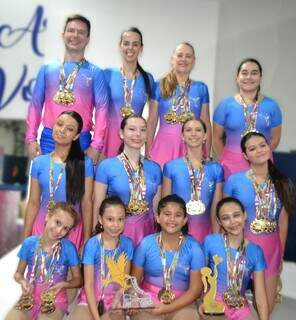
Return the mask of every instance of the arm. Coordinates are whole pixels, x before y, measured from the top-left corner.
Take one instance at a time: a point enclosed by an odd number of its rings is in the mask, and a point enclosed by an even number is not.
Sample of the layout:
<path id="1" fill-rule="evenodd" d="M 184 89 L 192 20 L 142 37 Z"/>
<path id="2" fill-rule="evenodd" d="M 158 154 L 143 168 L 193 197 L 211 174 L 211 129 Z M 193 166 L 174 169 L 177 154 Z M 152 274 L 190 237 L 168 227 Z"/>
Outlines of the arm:
<path id="1" fill-rule="evenodd" d="M 223 140 L 224 134 L 224 128 L 218 124 L 214 122 L 213 127 L 213 147 L 219 161 L 221 155 L 224 148 L 224 144 Z"/>
<path id="2" fill-rule="evenodd" d="M 215 232 L 219 232 L 220 228 L 220 227 L 218 224 L 216 216 L 216 207 L 218 202 L 222 199 L 223 191 L 223 182 L 222 184 L 221 182 L 216 184 L 216 187 L 214 195 L 211 206 L 211 217 L 212 231 Z"/>
<path id="3" fill-rule="evenodd" d="M 188 290 L 181 296 L 168 305 L 165 305 L 161 303 L 160 304 L 156 306 L 157 307 L 150 312 L 155 315 L 160 315 L 169 313 L 182 309 L 182 308 L 187 306 L 194 302 L 201 294 L 203 288 L 200 271 L 191 271 L 190 274 L 190 281 Z"/>
<path id="4" fill-rule="evenodd" d="M 283 254 L 284 254 L 285 247 L 287 238 L 288 230 L 288 214 L 284 207 L 283 207 L 280 214 L 279 219 L 279 229 L 281 245 Z"/>
<path id="5" fill-rule="evenodd" d="M 57 283 L 49 289 L 56 291 L 57 294 L 62 288 L 67 289 L 78 288 L 82 286 L 82 279 L 80 265 L 75 265 L 70 268 L 71 272 L 71 279 L 66 281 L 62 281 Z"/>
<path id="6" fill-rule="evenodd" d="M 147 157 L 149 157 L 149 153 L 153 142 L 156 129 L 158 121 L 159 114 L 158 113 L 158 102 L 154 100 L 150 100 L 149 103 L 149 107 L 147 125 L 147 137 L 146 150 L 145 150 Z"/>
<path id="7" fill-rule="evenodd" d="M 212 130 L 210 118 L 209 108 L 209 104 L 203 104 L 201 112 L 200 117 L 204 122 L 206 126 L 207 131 L 207 135 L 206 146 L 207 156 L 211 157 L 212 139 Z"/>
<path id="8" fill-rule="evenodd" d="M 95 182 L 94 189 L 93 216 L 93 227 L 95 227 L 97 223 L 97 219 L 100 206 L 102 202 L 106 197 L 107 191 L 107 185 L 103 184 L 99 182 Z"/>
<path id="9" fill-rule="evenodd" d="M 271 144 L 271 149 L 274 150 L 276 149 L 280 141 L 281 135 L 281 131 L 282 127 L 280 124 L 279 126 L 272 128 L 271 133 L 271 141 L 270 146 Z"/>
<path id="10" fill-rule="evenodd" d="M 164 197 L 171 194 L 172 190 L 172 186 L 171 179 L 168 178 L 164 176 L 163 178 L 162 193 L 162 197 Z"/>
<path id="11" fill-rule="evenodd" d="M 141 284 L 143 278 L 144 272 L 143 268 L 135 266 L 136 265 L 132 264 L 131 276 L 134 276 L 136 279 L 139 285 Z"/>
<path id="12" fill-rule="evenodd" d="M 269 318 L 268 304 L 266 292 L 265 285 L 264 271 L 256 271 L 253 273 L 254 279 L 255 296 L 255 300 L 256 302 L 258 315 L 260 320 L 268 320 Z"/>
<path id="13" fill-rule="evenodd" d="M 95 281 L 94 276 L 94 266 L 92 265 L 84 265 L 84 286 L 88 304 L 88 307 L 91 314 L 93 320 L 100 320 L 100 317 L 98 313 L 97 307 L 97 303 L 95 295 L 94 286 Z"/>
<path id="14" fill-rule="evenodd" d="M 161 198 L 161 186 L 162 185 L 158 186 L 157 191 L 153 199 L 153 212 L 156 213 L 157 211 L 158 204 Z"/>
<path id="15" fill-rule="evenodd" d="M 88 177 L 86 178 L 85 179 L 85 192 L 81 203 L 82 215 L 83 223 L 84 241 L 85 241 L 90 237 L 93 227 L 93 215 L 92 204 L 93 184 L 93 179 L 92 177 Z"/>
<path id="16" fill-rule="evenodd" d="M 35 219 L 40 207 L 40 196 L 41 192 L 38 180 L 31 178 L 29 197 L 25 212 L 24 227 L 24 232 L 23 230 L 24 238 L 25 238 L 31 235 L 32 234 L 32 230 Z"/>
<path id="17" fill-rule="evenodd" d="M 27 266 L 27 262 L 23 260 L 19 260 L 19 261 L 16 272 L 15 271 L 14 277 L 15 281 L 21 285 L 22 290 L 22 294 L 26 295 L 31 293 L 32 289 L 32 287 L 30 283 L 24 278 L 24 273 Z"/>

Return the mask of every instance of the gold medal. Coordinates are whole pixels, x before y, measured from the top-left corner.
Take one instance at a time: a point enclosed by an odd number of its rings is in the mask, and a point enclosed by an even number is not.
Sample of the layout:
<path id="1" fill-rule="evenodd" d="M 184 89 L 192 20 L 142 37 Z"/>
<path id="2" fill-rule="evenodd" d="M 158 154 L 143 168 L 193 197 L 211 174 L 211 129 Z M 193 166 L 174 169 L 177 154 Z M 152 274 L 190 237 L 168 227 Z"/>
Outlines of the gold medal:
<path id="1" fill-rule="evenodd" d="M 172 124 L 176 124 L 178 121 L 178 117 L 176 111 L 172 110 L 169 110 L 164 116 L 165 119 L 167 123 Z"/>
<path id="2" fill-rule="evenodd" d="M 165 304 L 171 304 L 175 299 L 175 295 L 172 290 L 164 288 L 162 288 L 158 293 L 158 297 L 159 301 Z"/>
<path id="3" fill-rule="evenodd" d="M 122 118 L 125 118 L 129 116 L 134 114 L 134 111 L 131 106 L 126 105 L 126 106 L 121 107 L 120 111 Z"/>
<path id="4" fill-rule="evenodd" d="M 141 214 L 145 213 L 148 209 L 149 207 L 147 202 L 143 200 L 133 199 L 131 199 L 128 204 L 127 207 L 127 212 L 135 215 L 140 214 Z"/>
<path id="5" fill-rule="evenodd" d="M 55 304 L 54 304 L 56 296 L 54 292 L 52 291 L 45 291 L 47 292 L 43 292 L 41 298 L 41 313 L 45 314 L 49 314 L 54 312 L 56 308 L 55 309 Z"/>
<path id="6" fill-rule="evenodd" d="M 62 105 L 69 106 L 73 105 L 75 103 L 75 99 L 76 100 L 74 95 L 73 92 L 69 91 L 65 89 L 62 91 L 58 91 L 55 95 L 53 99 L 55 103 Z"/>
<path id="7" fill-rule="evenodd" d="M 267 233 L 271 233 L 275 231 L 277 227 L 277 225 L 276 221 L 270 221 L 266 219 L 257 219 L 257 218 L 253 220 L 250 226 L 252 233 L 256 234 Z"/>
<path id="8" fill-rule="evenodd" d="M 55 203 L 54 199 L 50 199 L 48 202 L 47 207 L 48 211 L 53 211 L 54 207 L 55 207 Z"/>
<path id="9" fill-rule="evenodd" d="M 34 303 L 32 295 L 22 295 L 17 303 L 15 307 L 15 309 L 19 310 L 30 311 L 28 310 L 32 309 Z"/>
<path id="10" fill-rule="evenodd" d="M 243 307 L 245 304 L 245 298 L 242 296 L 241 296 L 239 292 L 231 288 L 228 288 L 223 294 L 223 301 L 226 303 L 228 307 L 237 309 Z"/>

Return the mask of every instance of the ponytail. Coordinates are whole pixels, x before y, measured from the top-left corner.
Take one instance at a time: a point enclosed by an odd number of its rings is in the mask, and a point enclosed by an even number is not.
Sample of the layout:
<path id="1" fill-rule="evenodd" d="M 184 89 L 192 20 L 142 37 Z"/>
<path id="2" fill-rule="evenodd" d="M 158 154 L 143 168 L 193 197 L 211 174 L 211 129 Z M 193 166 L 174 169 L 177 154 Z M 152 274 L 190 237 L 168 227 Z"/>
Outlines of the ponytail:
<path id="1" fill-rule="evenodd" d="M 160 84 L 160 88 L 162 97 L 167 98 L 171 97 L 173 94 L 176 88 L 178 81 L 177 83 L 177 78 L 173 69 L 161 80 Z"/>
<path id="2" fill-rule="evenodd" d="M 147 100 L 150 100 L 151 99 L 152 91 L 150 82 L 147 72 L 143 69 L 139 63 L 138 61 L 137 63 L 137 69 L 139 70 L 143 77 L 145 85 L 145 89 L 147 96 Z"/>

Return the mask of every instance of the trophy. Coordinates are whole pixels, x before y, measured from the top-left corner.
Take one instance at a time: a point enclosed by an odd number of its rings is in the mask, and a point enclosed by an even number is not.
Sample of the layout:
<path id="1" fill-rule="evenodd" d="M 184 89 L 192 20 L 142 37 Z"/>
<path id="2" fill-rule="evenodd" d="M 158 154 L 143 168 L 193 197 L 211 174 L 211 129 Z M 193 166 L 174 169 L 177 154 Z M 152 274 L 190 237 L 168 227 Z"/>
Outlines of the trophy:
<path id="1" fill-rule="evenodd" d="M 123 251 L 115 262 L 115 258 L 110 256 L 106 257 L 106 261 L 108 272 L 110 276 L 102 281 L 105 286 L 111 283 L 115 283 L 119 285 L 120 288 L 114 297 L 112 307 L 113 310 L 143 309 L 147 309 L 154 308 L 154 304 L 152 300 L 150 295 L 144 291 L 138 286 L 136 278 L 129 275 L 125 273 L 125 269 L 127 261 L 127 255 Z"/>
<path id="2" fill-rule="evenodd" d="M 216 255 L 213 256 L 214 264 L 214 273 L 212 276 L 212 271 L 210 268 L 206 267 L 202 268 L 201 271 L 202 275 L 202 279 L 204 286 L 204 292 L 206 293 L 203 299 L 204 311 L 205 314 L 218 315 L 224 314 L 224 305 L 221 303 L 216 301 L 217 281 L 218 274 L 217 265 L 222 262 L 222 258 Z M 208 283 L 210 287 L 208 291 Z"/>

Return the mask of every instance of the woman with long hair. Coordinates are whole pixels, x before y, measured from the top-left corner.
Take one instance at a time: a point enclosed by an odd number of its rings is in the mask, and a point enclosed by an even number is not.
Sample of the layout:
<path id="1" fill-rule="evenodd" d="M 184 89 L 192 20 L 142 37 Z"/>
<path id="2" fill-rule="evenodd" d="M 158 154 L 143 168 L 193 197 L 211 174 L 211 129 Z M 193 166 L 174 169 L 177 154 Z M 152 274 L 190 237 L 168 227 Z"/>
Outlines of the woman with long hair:
<path id="1" fill-rule="evenodd" d="M 79 139 L 79 135 L 83 126 L 83 122 L 81 117 L 76 111 L 64 111 L 58 117 L 53 127 L 53 138 L 55 142 L 55 146 L 54 151 L 49 154 L 38 156 L 32 161 L 30 191 L 25 213 L 24 236 L 27 237 L 32 234 L 37 236 L 43 232 L 46 213 L 51 211 L 56 201 L 66 201 L 74 205 L 77 211 L 81 216 L 80 223 L 71 230 L 68 237 L 76 246 L 78 250 L 82 247 L 83 241 L 89 238 L 92 230 L 92 201 L 93 179 L 93 165 L 91 159 L 85 156 L 80 146 Z"/>
<path id="2" fill-rule="evenodd" d="M 198 241 L 203 242 L 205 236 L 211 232 L 211 230 L 218 231 L 215 212 L 217 202 L 222 198 L 223 180 L 223 169 L 220 164 L 214 161 L 208 160 L 204 157 L 202 149 L 206 142 L 207 136 L 206 126 L 201 119 L 193 118 L 186 120 L 182 127 L 182 138 L 186 146 L 187 151 L 184 157 L 169 161 L 164 165 L 162 195 L 165 196 L 169 194 L 176 194 L 182 198 L 186 203 L 188 216 L 189 232 Z"/>
<path id="3" fill-rule="evenodd" d="M 240 200 L 246 209 L 247 217 L 245 232 L 246 239 L 260 245 L 263 250 L 267 264 L 267 268 L 265 272 L 265 278 L 269 308 L 271 314 L 275 301 L 277 284 L 281 269 L 286 241 L 288 228 L 288 215 L 293 213 L 295 206 L 295 190 L 292 184 L 287 177 L 280 173 L 270 159 L 270 154 L 271 148 L 266 138 L 263 134 L 256 132 L 249 132 L 241 139 L 241 147 L 244 157 L 250 163 L 250 168 L 248 171 L 237 173 L 229 177 L 228 181 L 225 183 L 224 190 L 225 195 L 234 197 Z"/>
<path id="4" fill-rule="evenodd" d="M 105 77 L 108 87 L 109 94 L 108 123 L 107 130 L 105 138 L 104 153 L 106 157 L 111 157 L 115 156 L 121 143 L 119 135 L 120 124 L 123 118 L 133 114 L 142 115 L 145 104 L 148 103 L 148 111 L 150 110 L 153 94 L 154 80 L 152 75 L 143 69 L 138 60 L 143 50 L 143 37 L 141 32 L 137 27 L 132 27 L 121 33 L 119 48 L 122 59 L 121 68 L 109 68 L 104 71 Z"/>
<path id="5" fill-rule="evenodd" d="M 241 62 L 237 70 L 236 79 L 239 91 L 238 93 L 221 101 L 215 110 L 213 118 L 213 143 L 214 149 L 220 161 L 224 168 L 225 179 L 232 174 L 241 171 L 249 169 L 249 165 L 242 154 L 240 147 L 241 137 L 248 132 L 256 130 L 263 133 L 271 147 L 272 151 L 276 149 L 280 141 L 281 133 L 282 116 L 281 111 L 277 102 L 261 93 L 262 66 L 255 58 L 247 58 Z"/>
<path id="6" fill-rule="evenodd" d="M 186 151 L 181 138 L 181 129 L 182 125 L 187 119 L 192 117 L 201 118 L 205 123 L 207 128 L 208 136 L 206 147 L 204 151 L 210 153 L 211 145 L 211 128 L 209 112 L 209 99 L 208 88 L 203 82 L 190 79 L 190 75 L 195 63 L 195 51 L 192 45 L 184 41 L 178 45 L 174 51 L 171 60 L 172 70 L 156 85 L 154 102 L 148 117 L 148 132 L 147 149 L 151 158 L 163 166 L 165 162 L 175 159 L 184 155 Z M 154 136 L 159 119 L 159 131 L 154 139 Z"/>

